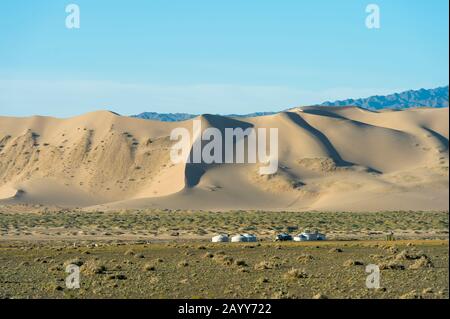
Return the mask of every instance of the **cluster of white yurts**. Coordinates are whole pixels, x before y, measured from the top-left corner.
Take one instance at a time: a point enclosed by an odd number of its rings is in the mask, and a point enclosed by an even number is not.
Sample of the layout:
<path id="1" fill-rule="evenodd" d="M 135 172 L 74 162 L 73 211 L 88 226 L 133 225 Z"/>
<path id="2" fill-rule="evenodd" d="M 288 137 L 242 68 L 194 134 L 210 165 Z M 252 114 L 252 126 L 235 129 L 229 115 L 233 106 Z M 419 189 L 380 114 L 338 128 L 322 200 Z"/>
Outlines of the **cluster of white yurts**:
<path id="1" fill-rule="evenodd" d="M 255 235 L 247 234 L 241 234 L 233 236 L 231 238 L 227 235 L 225 234 L 221 234 L 217 236 L 215 236 L 212 238 L 212 242 L 255 242 L 257 241 L 257 237 Z"/>
<path id="2" fill-rule="evenodd" d="M 290 235 L 285 233 L 277 235 L 275 239 L 277 241 L 319 241 L 326 240 L 326 235 L 316 231 L 314 232 L 305 232 L 301 233 L 294 237 Z M 248 234 L 241 234 L 230 237 L 226 234 L 220 234 L 212 238 L 212 242 L 218 243 L 223 242 L 256 242 L 258 238 L 254 235 Z"/>

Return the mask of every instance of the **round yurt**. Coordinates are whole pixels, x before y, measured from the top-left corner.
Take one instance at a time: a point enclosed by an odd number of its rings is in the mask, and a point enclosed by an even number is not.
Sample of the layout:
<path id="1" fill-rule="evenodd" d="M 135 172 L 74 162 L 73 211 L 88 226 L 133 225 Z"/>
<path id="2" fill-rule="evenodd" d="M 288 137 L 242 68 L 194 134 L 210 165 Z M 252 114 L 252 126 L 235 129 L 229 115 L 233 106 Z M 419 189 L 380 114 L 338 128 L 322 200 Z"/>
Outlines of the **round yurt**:
<path id="1" fill-rule="evenodd" d="M 317 232 L 313 233 L 306 232 L 299 234 L 300 235 L 294 237 L 294 241 L 315 241 L 326 240 L 326 236 L 323 234 Z"/>
<path id="2" fill-rule="evenodd" d="M 299 235 L 293 237 L 294 241 L 298 242 L 302 241 L 306 241 L 307 239 L 303 234 L 299 234 Z"/>
<path id="3" fill-rule="evenodd" d="M 212 238 L 212 242 L 217 243 L 224 242 L 228 242 L 229 240 L 229 239 L 228 235 L 224 234 L 220 234 L 220 235 L 215 236 Z"/>
<path id="4" fill-rule="evenodd" d="M 324 234 L 318 233 L 317 236 L 317 240 L 326 240 L 326 235 Z"/>
<path id="5" fill-rule="evenodd" d="M 309 241 L 313 241 L 317 240 L 317 233 L 303 233 L 303 234 L 307 239 Z"/>
<path id="6" fill-rule="evenodd" d="M 237 236 L 233 236 L 231 239 L 231 242 L 246 242 L 246 237 L 245 237 L 242 235 L 235 235 Z"/>
<path id="7" fill-rule="evenodd" d="M 257 241 L 257 237 L 254 235 L 248 234 L 244 234 L 243 237 L 245 237 L 246 240 L 244 241 L 249 242 L 255 242 Z"/>

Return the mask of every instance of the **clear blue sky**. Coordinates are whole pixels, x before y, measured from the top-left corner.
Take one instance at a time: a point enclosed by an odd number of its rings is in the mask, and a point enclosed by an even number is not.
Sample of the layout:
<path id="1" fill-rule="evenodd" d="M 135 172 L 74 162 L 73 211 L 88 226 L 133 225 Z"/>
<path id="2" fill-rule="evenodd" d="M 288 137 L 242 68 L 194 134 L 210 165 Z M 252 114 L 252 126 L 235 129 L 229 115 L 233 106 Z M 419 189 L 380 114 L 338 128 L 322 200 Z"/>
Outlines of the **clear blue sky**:
<path id="1" fill-rule="evenodd" d="M 353 0 L 134 0 L 124 1 L 98 0 L 1 0 L 0 5 L 0 115 L 26 115 L 39 114 L 65 117 L 100 109 L 108 109 L 124 114 L 134 114 L 144 111 L 206 113 L 242 113 L 273 110 L 343 98 L 361 97 L 423 87 L 430 88 L 449 84 L 448 0 L 373 0 L 369 1 Z M 365 27 L 366 7 L 370 3 L 379 4 L 381 11 L 381 30 L 370 30 Z M 65 6 L 71 3 L 78 4 L 81 10 L 81 29 L 65 28 Z"/>

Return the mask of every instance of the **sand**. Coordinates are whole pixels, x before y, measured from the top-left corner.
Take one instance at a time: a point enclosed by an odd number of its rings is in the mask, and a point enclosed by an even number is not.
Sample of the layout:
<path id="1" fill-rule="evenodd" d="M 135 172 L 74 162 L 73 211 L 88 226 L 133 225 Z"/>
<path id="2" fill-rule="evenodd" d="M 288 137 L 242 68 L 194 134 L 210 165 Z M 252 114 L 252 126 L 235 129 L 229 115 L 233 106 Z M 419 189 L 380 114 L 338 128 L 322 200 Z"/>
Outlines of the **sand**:
<path id="1" fill-rule="evenodd" d="M 253 118 L 235 119 L 214 115 L 199 116 L 204 128 L 215 127 L 221 130 L 228 127 L 279 128 L 279 168 L 276 174 L 262 177 L 258 172 L 259 164 L 171 164 L 170 149 L 174 142 L 170 140 L 170 132 L 177 127 L 183 127 L 192 132 L 192 120 L 174 123 L 160 122 L 124 117 L 105 110 L 67 119 L 35 116 L 27 118 L 0 117 L 0 205 L 29 204 L 82 208 L 88 210 L 106 210 L 144 208 L 197 209 L 217 211 L 236 209 L 292 210 L 349 211 L 409 210 L 449 210 L 448 142 L 449 120 L 448 108 L 438 109 L 426 108 L 387 112 L 374 112 L 354 107 L 337 108 L 321 107 L 301 107 L 274 115 Z"/>

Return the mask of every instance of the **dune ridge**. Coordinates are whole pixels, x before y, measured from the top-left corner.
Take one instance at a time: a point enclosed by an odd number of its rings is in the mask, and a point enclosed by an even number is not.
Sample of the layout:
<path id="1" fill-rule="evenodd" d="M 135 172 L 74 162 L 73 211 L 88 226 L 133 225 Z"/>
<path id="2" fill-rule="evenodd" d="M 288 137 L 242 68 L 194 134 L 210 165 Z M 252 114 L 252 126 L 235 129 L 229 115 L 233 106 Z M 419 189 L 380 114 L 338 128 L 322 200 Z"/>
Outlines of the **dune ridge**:
<path id="1" fill-rule="evenodd" d="M 149 208 L 224 210 L 235 209 L 295 210 L 360 211 L 391 210 L 448 210 L 448 160 L 448 139 L 449 133 L 448 108 L 436 109 L 410 109 L 401 111 L 379 112 L 353 107 L 332 108 L 315 106 L 297 108 L 273 115 L 249 118 L 233 118 L 214 115 L 205 115 L 181 122 L 162 122 L 126 117 L 107 111 L 98 111 L 67 119 L 36 116 L 27 118 L 0 117 L 0 205 L 37 204 L 84 208 L 94 210 Z M 184 127 L 192 133 L 193 120 L 200 120 L 203 128 L 214 127 L 222 131 L 227 127 L 279 128 L 279 167 L 277 173 L 269 176 L 258 175 L 259 164 L 171 164 L 170 149 L 174 142 L 170 140 L 170 132 L 177 127 Z"/>

